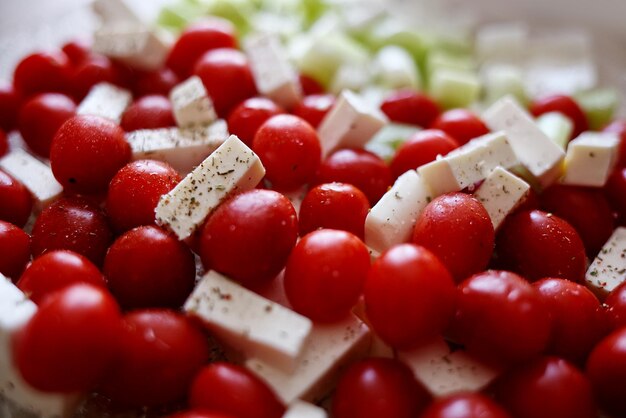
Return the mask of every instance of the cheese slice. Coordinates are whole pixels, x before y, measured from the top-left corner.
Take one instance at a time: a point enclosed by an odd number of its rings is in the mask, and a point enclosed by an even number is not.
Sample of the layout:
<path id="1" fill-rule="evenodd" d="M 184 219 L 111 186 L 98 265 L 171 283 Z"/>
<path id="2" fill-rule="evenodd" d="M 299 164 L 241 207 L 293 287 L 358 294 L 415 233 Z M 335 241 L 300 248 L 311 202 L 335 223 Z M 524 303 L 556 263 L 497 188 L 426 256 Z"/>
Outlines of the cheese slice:
<path id="1" fill-rule="evenodd" d="M 182 83 L 174 87 L 170 94 L 170 100 L 172 104 L 173 113 L 178 126 L 182 128 L 187 128 L 197 126 L 204 126 L 213 122 L 217 117 L 212 101 L 209 96 L 208 93 L 201 80 L 198 76 L 193 76 Z"/>
<path id="2" fill-rule="evenodd" d="M 240 140 L 235 135 L 231 135 L 228 139 L 198 166 L 183 179 L 173 190 L 162 196 L 155 210 L 157 223 L 175 233 L 180 240 L 187 238 L 202 224 L 207 216 L 224 200 L 231 194 L 252 189 L 259 183 L 265 174 L 265 170 L 258 156 Z"/>
<path id="3" fill-rule="evenodd" d="M 602 300 L 611 292 L 626 280 L 626 228 L 619 226 L 613 233 L 589 267 L 586 273 L 585 280 L 586 286 L 591 290 Z"/>
<path id="4" fill-rule="evenodd" d="M 187 314 L 200 320 L 206 327 L 231 348 L 242 353 L 247 358 L 258 358 L 279 369 L 290 372 L 296 367 L 300 355 L 311 332 L 312 322 L 307 318 L 295 312 L 265 298 L 245 288 L 214 271 L 209 271 L 202 278 L 184 305 L 184 310 Z"/>
<path id="5" fill-rule="evenodd" d="M 126 109 L 132 102 L 132 94 L 127 90 L 118 87 L 108 83 L 103 82 L 92 87 L 88 94 L 79 105 L 77 110 L 77 114 L 82 115 L 91 115 L 98 116 L 109 119 L 119 124 L 123 114 Z"/>
<path id="6" fill-rule="evenodd" d="M 497 230 L 506 217 L 510 213 L 515 209 L 528 193 L 530 189 L 530 185 L 520 178 L 501 167 L 497 167 L 491 173 L 474 193 L 474 197 L 478 199 L 484 206 L 491 220 L 494 230 Z"/>
<path id="7" fill-rule="evenodd" d="M 327 418 L 327 414 L 325 410 L 319 407 L 309 403 L 300 401 L 296 401 L 290 405 L 285 413 L 281 418 Z"/>
<path id="8" fill-rule="evenodd" d="M 146 71 L 154 71 L 163 67 L 168 54 L 170 45 L 163 36 L 159 34 L 145 25 L 141 24 L 124 22 L 118 22 L 118 23 L 106 25 L 94 32 L 93 51 L 122 62 L 135 69 Z"/>
<path id="9" fill-rule="evenodd" d="M 569 143 L 565 159 L 565 172 L 561 182 L 569 185 L 595 187 L 603 187 L 614 169 L 618 160 L 618 155 L 620 142 L 620 138 L 615 133 L 605 132 L 583 132 L 576 138 Z"/>

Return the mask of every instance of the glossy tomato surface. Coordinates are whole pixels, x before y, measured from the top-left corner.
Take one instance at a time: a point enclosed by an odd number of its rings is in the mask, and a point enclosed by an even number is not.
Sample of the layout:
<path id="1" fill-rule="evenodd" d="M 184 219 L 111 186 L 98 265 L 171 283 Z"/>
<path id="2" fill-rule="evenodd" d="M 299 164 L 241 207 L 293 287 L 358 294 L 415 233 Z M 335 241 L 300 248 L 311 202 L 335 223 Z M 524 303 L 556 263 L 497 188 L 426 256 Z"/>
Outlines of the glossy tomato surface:
<path id="1" fill-rule="evenodd" d="M 30 245 L 30 236 L 16 225 L 0 220 L 0 273 L 13 280 L 17 280 L 29 261 L 31 256 Z"/>

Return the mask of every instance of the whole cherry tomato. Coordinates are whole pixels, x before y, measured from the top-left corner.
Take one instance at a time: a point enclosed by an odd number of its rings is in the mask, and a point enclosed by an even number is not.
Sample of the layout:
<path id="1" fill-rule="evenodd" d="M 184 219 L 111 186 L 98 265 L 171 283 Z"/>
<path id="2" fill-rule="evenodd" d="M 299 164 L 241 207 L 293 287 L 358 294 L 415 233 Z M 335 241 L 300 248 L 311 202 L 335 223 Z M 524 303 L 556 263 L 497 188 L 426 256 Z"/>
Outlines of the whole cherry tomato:
<path id="1" fill-rule="evenodd" d="M 599 404 L 603 409 L 617 417 L 626 416 L 626 328 L 621 327 L 598 343 L 589 356 L 586 366 L 586 372 L 592 385 L 594 394 Z"/>
<path id="2" fill-rule="evenodd" d="M 310 95 L 304 97 L 301 102 L 296 105 L 293 110 L 293 114 L 300 117 L 305 120 L 315 128 L 318 128 L 322 120 L 334 105 L 336 100 L 335 96 L 331 94 L 316 94 Z"/>
<path id="3" fill-rule="evenodd" d="M 161 69 L 151 72 L 140 74 L 135 84 L 135 92 L 137 96 L 156 95 L 168 96 L 173 87 L 180 83 L 180 80 L 176 74 L 169 68 L 161 68 Z"/>
<path id="4" fill-rule="evenodd" d="M 435 160 L 438 155 L 445 155 L 459 146 L 455 140 L 444 132 L 439 130 L 427 129 L 416 133 L 409 137 L 397 150 L 390 164 L 393 175 L 397 178 L 405 172 L 412 169 L 416 169 L 421 166 Z"/>
<path id="5" fill-rule="evenodd" d="M 120 126 L 127 132 L 143 129 L 153 129 L 170 127 L 176 125 L 173 114 L 171 103 L 167 97 L 159 95 L 149 95 L 142 97 L 129 106 L 123 114 Z"/>
<path id="6" fill-rule="evenodd" d="M 429 127 L 442 111 L 433 99 L 420 92 L 409 90 L 401 90 L 395 92 L 385 99 L 381 105 L 381 109 L 391 120 L 395 122 L 420 126 L 425 128 Z"/>
<path id="7" fill-rule="evenodd" d="M 29 55 L 21 60 L 15 69 L 13 76 L 13 83 L 16 89 L 27 96 L 43 92 L 64 92 L 67 88 L 70 69 L 70 62 L 67 56 L 60 50 L 46 52 L 39 52 Z"/>
<path id="8" fill-rule="evenodd" d="M 18 227 L 8 222 L 0 220 L 0 274 L 1 274 L 16 281 L 30 260 L 31 253 L 30 250 L 30 238 L 28 234 Z"/>
<path id="9" fill-rule="evenodd" d="M 32 195 L 24 185 L 0 169 L 0 220 L 6 221 L 21 227 L 25 225 L 32 212 L 33 202 Z"/>
<path id="10" fill-rule="evenodd" d="M 232 110 L 228 118 L 228 124 L 229 132 L 237 136 L 245 143 L 249 146 L 252 146 L 254 137 L 259 128 L 269 119 L 274 116 L 285 113 L 283 109 L 270 99 L 263 97 L 254 97 L 245 100 Z"/>
<path id="11" fill-rule="evenodd" d="M 431 129 L 437 129 L 445 132 L 457 141 L 461 146 L 472 139 L 489 133 L 489 130 L 479 117 L 472 112 L 466 109 L 451 109 L 441 114 L 430 126 Z"/>

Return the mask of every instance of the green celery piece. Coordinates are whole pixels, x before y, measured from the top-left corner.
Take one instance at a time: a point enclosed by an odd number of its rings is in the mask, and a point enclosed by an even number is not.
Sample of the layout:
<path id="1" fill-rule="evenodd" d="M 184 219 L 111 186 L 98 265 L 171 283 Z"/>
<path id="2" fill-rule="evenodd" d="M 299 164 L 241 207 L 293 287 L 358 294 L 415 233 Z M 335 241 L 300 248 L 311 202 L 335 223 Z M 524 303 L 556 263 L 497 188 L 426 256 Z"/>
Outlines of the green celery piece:
<path id="1" fill-rule="evenodd" d="M 507 95 L 512 95 L 518 102 L 524 106 L 528 105 L 530 101 L 526 92 L 524 84 L 522 71 L 517 67 L 509 65 L 495 65 L 483 70 L 483 75 L 485 95 L 485 103 L 492 103 Z"/>
<path id="2" fill-rule="evenodd" d="M 250 17 L 254 14 L 255 8 L 254 3 L 249 0 L 210 0 L 205 2 L 205 13 L 208 14 L 224 18 L 232 22 L 235 26 L 240 37 L 245 36 L 251 29 Z"/>
<path id="3" fill-rule="evenodd" d="M 470 55 L 453 53 L 440 49 L 432 49 L 427 56 L 427 61 L 428 75 L 441 69 L 448 69 L 464 71 L 475 71 L 477 66 L 473 59 Z"/>
<path id="4" fill-rule="evenodd" d="M 586 115 L 592 130 L 597 130 L 601 129 L 609 123 L 613 118 L 619 103 L 619 95 L 615 90 L 607 88 L 600 88 L 592 90 L 576 93 L 574 97 L 582 108 Z"/>
<path id="5" fill-rule="evenodd" d="M 471 72 L 447 69 L 441 69 L 432 74 L 430 81 L 429 91 L 433 99 L 438 102 L 441 106 L 447 109 L 462 107 L 467 107 L 479 99 L 482 86 L 477 74 Z"/>
<path id="6" fill-rule="evenodd" d="M 163 7 L 157 19 L 157 25 L 176 30 L 182 30 L 188 23 L 202 14 L 202 7 L 189 1 L 186 1 Z"/>
<path id="7" fill-rule="evenodd" d="M 398 147 L 408 140 L 411 136 L 420 130 L 420 128 L 416 126 L 396 123 L 389 123 L 378 131 L 365 146 L 365 149 L 377 155 L 384 160 L 388 162 L 392 159 Z"/>
<path id="8" fill-rule="evenodd" d="M 374 24 L 365 39 L 366 44 L 373 50 L 377 50 L 388 45 L 397 45 L 402 47 L 408 51 L 414 58 L 418 64 L 423 61 L 426 50 L 423 35 L 417 31 L 407 27 L 402 27 L 402 24 L 396 20 L 388 17 L 380 20 Z"/>
<path id="9" fill-rule="evenodd" d="M 555 143 L 564 150 L 565 150 L 573 132 L 573 124 L 570 119 L 559 112 L 549 112 L 540 116 L 535 120 L 540 129 Z"/>

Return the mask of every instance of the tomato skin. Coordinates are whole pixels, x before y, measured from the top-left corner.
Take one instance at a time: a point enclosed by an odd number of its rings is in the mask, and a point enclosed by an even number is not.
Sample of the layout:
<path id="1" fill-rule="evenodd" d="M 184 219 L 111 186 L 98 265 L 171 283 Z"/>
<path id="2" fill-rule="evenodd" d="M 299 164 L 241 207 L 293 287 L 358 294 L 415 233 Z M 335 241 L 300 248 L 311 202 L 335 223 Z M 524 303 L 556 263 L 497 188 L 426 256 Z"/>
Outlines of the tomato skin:
<path id="1" fill-rule="evenodd" d="M 614 133 L 618 135 L 620 140 L 619 151 L 619 157 L 617 167 L 622 167 L 626 166 L 626 121 L 621 120 L 614 121 L 603 129 L 603 132 L 610 132 Z"/>
<path id="2" fill-rule="evenodd" d="M 121 333 L 121 317 L 118 306 L 113 298 L 106 290 L 86 284 L 76 284 L 52 294 L 46 298 L 29 322 L 13 339 L 14 362 L 25 380 L 33 387 L 43 391 L 62 392 L 86 392 L 94 388 L 114 360 L 119 346 Z"/>
<path id="3" fill-rule="evenodd" d="M 4 131 L 0 130 L 0 157 L 4 156 L 8 151 L 9 146 L 7 136 Z"/>
<path id="4" fill-rule="evenodd" d="M 176 125 L 173 114 L 171 103 L 167 97 L 158 95 L 144 96 L 136 101 L 127 108 L 122 117 L 120 126 L 127 132 L 143 129 L 154 129 L 171 127 Z"/>
<path id="5" fill-rule="evenodd" d="M 609 178 L 604 189 L 605 194 L 611 205 L 618 215 L 618 221 L 620 225 L 626 225 L 626 167 L 624 168 L 619 168 L 613 172 L 613 173 Z"/>
<path id="6" fill-rule="evenodd" d="M 30 238 L 28 234 L 18 227 L 8 222 L 0 221 L 0 274 L 12 279 L 17 280 L 29 261 L 31 256 L 30 247 Z"/>
<path id="7" fill-rule="evenodd" d="M 268 98 L 262 97 L 253 97 L 243 101 L 231 111 L 228 120 L 228 128 L 230 133 L 238 136 L 247 146 L 252 146 L 255 134 L 258 130 L 267 120 L 276 115 L 285 113 L 284 109 Z"/>
<path id="8" fill-rule="evenodd" d="M 0 169 L 0 220 L 6 221 L 21 227 L 25 225 L 32 211 L 33 204 L 33 200 L 31 195 L 24 185 Z"/>
<path id="9" fill-rule="evenodd" d="M 600 407 L 607 411 L 607 412 L 616 416 L 625 416 L 626 412 L 626 328 L 621 327 L 606 337 L 595 346 L 588 359 L 586 366 L 586 373 L 591 383 L 595 397 Z"/>
<path id="10" fill-rule="evenodd" d="M 445 155 L 454 149 L 458 148 L 459 144 L 451 137 L 444 132 L 439 130 L 427 129 L 414 134 L 398 148 L 390 164 L 391 170 L 395 178 L 412 169 L 416 169 L 422 165 L 426 164 L 435 160 L 438 155 Z"/>
<path id="11" fill-rule="evenodd" d="M 439 335 L 447 328 L 454 314 L 455 304 L 455 289 L 453 279 L 445 267 L 434 254 L 425 248 L 411 244 L 404 244 L 393 247 L 385 252 L 373 263 L 365 283 L 364 293 L 366 312 L 375 332 L 388 344 L 397 349 L 408 349 Z"/>
<path id="12" fill-rule="evenodd" d="M 489 130 L 479 117 L 472 112 L 466 109 L 451 109 L 441 114 L 430 126 L 431 129 L 436 129 L 444 131 L 453 138 L 461 145 L 463 145 L 472 139 L 489 133 Z"/>
<path id="13" fill-rule="evenodd" d="M 606 315 L 609 329 L 613 331 L 626 326 L 626 284 L 622 283 L 607 296 L 604 302 L 606 309 Z"/>
<path id="14" fill-rule="evenodd" d="M 315 128 L 318 128 L 321 122 L 336 102 L 335 96 L 331 94 L 313 94 L 304 97 L 301 102 L 296 105 L 292 111 L 293 114 L 305 120 Z"/>
<path id="15" fill-rule="evenodd" d="M 68 79 L 70 68 L 70 63 L 68 57 L 60 50 L 46 52 L 38 52 L 27 56 L 20 61 L 15 69 L 13 76 L 13 83 L 16 89 L 27 96 L 42 92 L 64 92 L 68 84 Z"/>
<path id="16" fill-rule="evenodd" d="M 575 138 L 582 132 L 589 130 L 589 124 L 586 115 L 576 101 L 574 101 L 571 97 L 563 95 L 550 95 L 533 101 L 530 105 L 529 109 L 532 115 L 536 117 L 540 116 L 546 113 L 555 111 L 560 113 L 569 118 L 573 124 L 573 130 L 571 138 Z"/>
<path id="17" fill-rule="evenodd" d="M 216 362 L 203 368 L 196 376 L 192 384 L 189 394 L 189 405 L 193 408 L 202 408 L 240 418 L 279 418 L 283 415 L 285 408 L 268 386 L 251 372 L 243 367 L 228 363 Z"/>
<path id="18" fill-rule="evenodd" d="M 253 286 L 269 281 L 277 275 L 285 265 L 288 257 L 295 244 L 298 232 L 296 212 L 289 200 L 280 193 L 268 190 L 255 189 L 234 196 L 220 205 L 209 217 L 201 231 L 200 256 L 205 267 L 214 269 L 247 286 Z"/>
<path id="19" fill-rule="evenodd" d="M 420 92 L 409 90 L 400 90 L 387 97 L 381 105 L 381 110 L 388 116 L 390 120 L 395 122 L 420 126 L 425 128 L 431 125 L 441 112 L 440 108 L 434 100 Z"/>
<path id="20" fill-rule="evenodd" d="M 500 406 L 486 396 L 479 393 L 471 393 L 462 393 L 454 394 L 444 398 L 436 400 L 432 403 L 419 418 L 511 418 L 511 416 Z"/>
<path id="21" fill-rule="evenodd" d="M 168 96 L 172 88 L 179 84 L 180 80 L 176 74 L 170 69 L 165 67 L 155 71 L 140 74 L 135 84 L 135 94 L 139 97 L 150 95 L 157 95 Z"/>
<path id="22" fill-rule="evenodd" d="M 61 49 L 63 53 L 67 56 L 70 62 L 73 66 L 79 65 L 85 62 L 91 55 L 91 51 L 92 45 L 90 41 L 86 39 L 82 38 L 74 38 L 63 45 Z"/>
<path id="23" fill-rule="evenodd" d="M 415 379 L 411 370 L 398 360 L 383 358 L 369 358 L 360 361 L 350 366 L 339 380 L 332 405 L 332 413 L 335 418 L 375 418 L 379 417 L 394 418 L 409 418 L 416 417 L 426 406 L 430 400 L 430 396 L 426 391 Z"/>
<path id="24" fill-rule="evenodd" d="M 312 95 L 319 95 L 325 93 L 324 87 L 315 79 L 311 77 L 304 74 L 299 74 L 299 80 L 302 90 L 302 91 L 305 96 Z"/>
<path id="25" fill-rule="evenodd" d="M 103 82 L 107 82 L 113 84 L 121 84 L 121 77 L 117 70 L 110 59 L 102 55 L 94 54 L 89 56 L 86 60 L 72 69 L 71 76 L 70 90 L 75 99 L 82 100 L 88 93 L 91 88 L 97 84 Z"/>
<path id="26" fill-rule="evenodd" d="M 16 125 L 22 100 L 19 93 L 15 89 L 12 84 L 0 81 L 0 129 L 8 132 L 12 130 Z"/>
<path id="27" fill-rule="evenodd" d="M 176 413 L 167 417 L 170 418 L 237 418 L 230 415 L 225 415 L 221 413 L 207 411 L 203 410 L 195 409 L 193 410 L 189 410 Z"/>
<path id="28" fill-rule="evenodd" d="M 495 236 L 492 223 L 486 211 L 480 202 L 473 197 L 463 193 L 450 193 L 436 198 L 428 204 L 418 219 L 413 234 L 413 243 L 426 247 L 438 257 L 448 269 L 457 283 L 472 275 L 483 270 L 487 267 L 493 251 Z"/>

